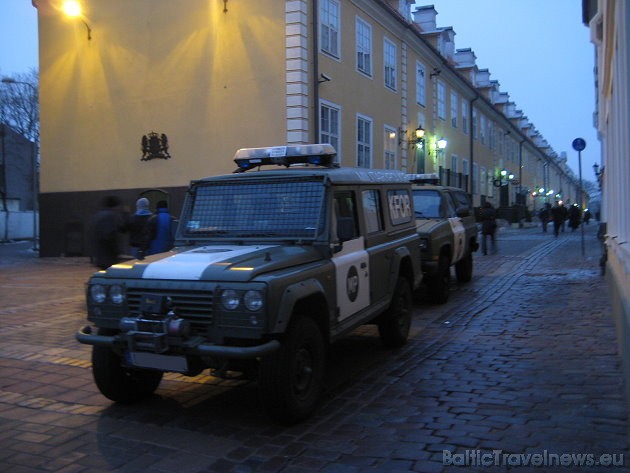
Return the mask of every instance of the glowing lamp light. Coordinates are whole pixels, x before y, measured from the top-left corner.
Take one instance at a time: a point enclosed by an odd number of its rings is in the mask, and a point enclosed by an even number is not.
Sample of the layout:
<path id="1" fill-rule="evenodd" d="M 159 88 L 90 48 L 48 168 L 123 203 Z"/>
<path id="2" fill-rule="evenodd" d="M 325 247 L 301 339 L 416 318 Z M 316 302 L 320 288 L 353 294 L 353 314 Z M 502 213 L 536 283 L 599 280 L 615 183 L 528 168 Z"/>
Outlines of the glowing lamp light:
<path id="1" fill-rule="evenodd" d="M 77 17 L 81 16 L 82 12 L 81 5 L 78 1 L 74 0 L 66 0 L 63 4 L 62 8 L 65 14 L 71 17 Z"/>
<path id="2" fill-rule="evenodd" d="M 70 17 L 76 18 L 80 18 L 80 19 L 87 29 L 87 36 L 88 40 L 91 40 L 91 28 L 87 23 L 82 17 L 82 8 L 80 2 L 76 0 L 65 0 L 62 6 L 62 9 L 65 14 Z"/>
<path id="3" fill-rule="evenodd" d="M 447 140 L 443 137 L 442 137 L 437 141 L 438 148 L 442 150 L 446 148 L 447 144 Z"/>

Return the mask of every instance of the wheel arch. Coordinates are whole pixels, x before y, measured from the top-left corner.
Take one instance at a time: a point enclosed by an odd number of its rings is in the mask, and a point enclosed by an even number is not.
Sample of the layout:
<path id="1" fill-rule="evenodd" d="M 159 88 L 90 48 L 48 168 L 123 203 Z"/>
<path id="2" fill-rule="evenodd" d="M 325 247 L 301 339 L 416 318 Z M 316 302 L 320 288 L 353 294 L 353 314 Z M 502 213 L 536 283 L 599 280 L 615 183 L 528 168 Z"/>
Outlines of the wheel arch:
<path id="1" fill-rule="evenodd" d="M 283 293 L 279 305 L 279 310 L 276 322 L 271 331 L 277 334 L 286 332 L 291 321 L 296 314 L 301 314 L 313 318 L 319 326 L 325 339 L 328 340 L 329 326 L 329 302 L 325 295 L 325 291 L 320 282 L 315 279 L 310 279 L 292 285 L 286 288 Z"/>

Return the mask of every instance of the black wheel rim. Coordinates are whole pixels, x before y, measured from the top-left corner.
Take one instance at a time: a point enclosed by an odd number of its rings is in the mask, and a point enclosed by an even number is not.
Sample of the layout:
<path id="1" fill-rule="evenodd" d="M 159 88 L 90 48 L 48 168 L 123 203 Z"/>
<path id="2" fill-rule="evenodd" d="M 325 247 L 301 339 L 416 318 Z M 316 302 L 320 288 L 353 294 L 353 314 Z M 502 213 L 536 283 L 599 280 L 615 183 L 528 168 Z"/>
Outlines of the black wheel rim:
<path id="1" fill-rule="evenodd" d="M 293 381 L 294 391 L 298 397 L 304 397 L 308 392 L 312 383 L 314 368 L 313 355 L 308 347 L 303 347 L 296 351 L 293 375 Z"/>

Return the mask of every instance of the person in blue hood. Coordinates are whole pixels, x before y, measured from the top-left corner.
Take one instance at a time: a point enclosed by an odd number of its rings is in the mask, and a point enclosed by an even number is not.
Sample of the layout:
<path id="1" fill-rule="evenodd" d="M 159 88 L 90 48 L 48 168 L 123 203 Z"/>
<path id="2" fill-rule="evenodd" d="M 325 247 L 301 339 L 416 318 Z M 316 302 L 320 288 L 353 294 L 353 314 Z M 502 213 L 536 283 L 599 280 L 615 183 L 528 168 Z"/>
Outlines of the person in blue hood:
<path id="1" fill-rule="evenodd" d="M 142 197 L 136 201 L 136 211 L 129 221 L 129 242 L 131 249 L 131 254 L 136 258 L 143 258 L 148 248 L 149 243 L 147 229 L 147 223 L 153 214 L 149 209 L 149 199 Z"/>
<path id="2" fill-rule="evenodd" d="M 169 214 L 167 202 L 163 200 L 157 203 L 156 210 L 156 214 L 151 217 L 147 224 L 148 229 L 149 245 L 145 255 L 149 255 L 167 251 L 174 247 L 174 233 L 176 222 L 174 218 Z"/>

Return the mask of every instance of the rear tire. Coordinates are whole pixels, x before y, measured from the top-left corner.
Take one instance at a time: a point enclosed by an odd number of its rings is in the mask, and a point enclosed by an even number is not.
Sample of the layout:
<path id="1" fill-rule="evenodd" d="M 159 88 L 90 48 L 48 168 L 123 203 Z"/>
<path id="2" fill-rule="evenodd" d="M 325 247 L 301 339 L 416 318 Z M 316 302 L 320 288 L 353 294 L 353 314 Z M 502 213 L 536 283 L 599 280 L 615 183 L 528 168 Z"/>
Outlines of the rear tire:
<path id="1" fill-rule="evenodd" d="M 108 347 L 93 346 L 92 355 L 92 371 L 94 380 L 100 392 L 109 399 L 115 402 L 128 404 L 137 402 L 148 397 L 154 393 L 161 381 L 163 373 L 159 371 L 140 370 L 132 369 L 123 366 L 121 357 Z M 111 334 L 100 330 L 99 334 Z"/>
<path id="2" fill-rule="evenodd" d="M 259 375 L 259 389 L 262 402 L 270 416 L 284 424 L 291 424 L 299 421 L 309 416 L 315 409 L 323 389 L 325 369 L 326 348 L 320 328 L 312 318 L 304 316 L 297 316 L 291 323 L 288 333 L 279 350 L 272 354 L 260 360 Z"/>
<path id="3" fill-rule="evenodd" d="M 399 276 L 395 289 L 390 306 L 387 311 L 382 315 L 378 325 L 380 338 L 385 346 L 389 348 L 396 348 L 404 345 L 407 341 L 410 329 L 413 306 L 413 301 L 412 294 L 409 283 L 405 278 Z"/>
<path id="4" fill-rule="evenodd" d="M 428 290 L 428 295 L 431 302 L 437 304 L 443 304 L 447 302 L 450 294 L 450 274 L 449 259 L 445 256 L 441 256 L 438 265 L 438 272 L 427 282 Z"/>
<path id="5" fill-rule="evenodd" d="M 461 260 L 456 263 L 455 267 L 456 275 L 458 282 L 465 283 L 471 281 L 473 273 L 473 259 L 472 252 L 468 250 L 468 252 Z"/>

